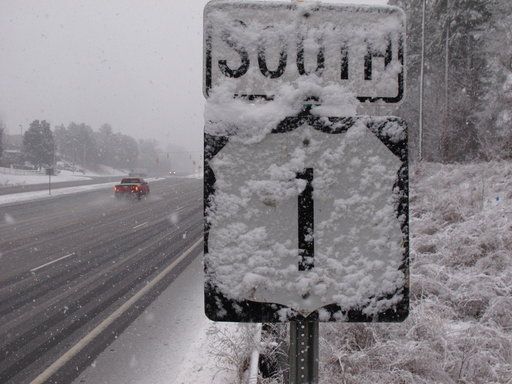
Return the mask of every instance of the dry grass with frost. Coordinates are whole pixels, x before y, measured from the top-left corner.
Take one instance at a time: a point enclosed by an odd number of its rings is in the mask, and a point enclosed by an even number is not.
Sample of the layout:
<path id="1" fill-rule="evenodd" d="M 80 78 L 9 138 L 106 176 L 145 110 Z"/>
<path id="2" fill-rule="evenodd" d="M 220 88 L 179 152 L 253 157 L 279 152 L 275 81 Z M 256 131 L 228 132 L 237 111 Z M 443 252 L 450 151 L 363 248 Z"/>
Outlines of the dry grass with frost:
<path id="1" fill-rule="evenodd" d="M 411 169 L 410 234 L 411 238 L 411 309 L 407 320 L 400 324 L 321 324 L 321 384 L 372 384 L 445 384 L 466 383 L 479 384 L 512 384 L 512 162 L 492 162 L 464 165 L 421 164 Z"/>

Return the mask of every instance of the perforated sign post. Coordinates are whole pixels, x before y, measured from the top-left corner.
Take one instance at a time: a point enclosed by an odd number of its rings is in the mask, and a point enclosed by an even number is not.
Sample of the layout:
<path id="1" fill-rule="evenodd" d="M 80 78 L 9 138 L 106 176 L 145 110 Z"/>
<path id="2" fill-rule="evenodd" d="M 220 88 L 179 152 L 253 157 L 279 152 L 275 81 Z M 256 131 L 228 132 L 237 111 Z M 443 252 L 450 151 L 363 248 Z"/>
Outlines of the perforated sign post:
<path id="1" fill-rule="evenodd" d="M 205 131 L 204 201 L 205 207 L 205 308 L 208 318 L 217 321 L 253 322 L 290 322 L 290 383 L 314 383 L 318 378 L 318 321 L 364 322 L 377 321 L 402 321 L 408 314 L 408 189 L 407 132 L 404 121 L 396 117 L 332 116 L 321 112 L 321 99 L 312 97 L 299 112 L 278 119 L 265 136 L 255 140 L 243 140 L 231 122 L 207 121 Z M 220 89 L 248 102 L 260 98 L 271 104 L 283 85 L 315 76 L 326 84 L 339 83 L 361 102 L 397 104 L 403 97 L 404 15 L 398 8 L 316 4 L 302 7 L 294 3 L 213 1 L 205 7 L 204 95 L 208 98 Z"/>

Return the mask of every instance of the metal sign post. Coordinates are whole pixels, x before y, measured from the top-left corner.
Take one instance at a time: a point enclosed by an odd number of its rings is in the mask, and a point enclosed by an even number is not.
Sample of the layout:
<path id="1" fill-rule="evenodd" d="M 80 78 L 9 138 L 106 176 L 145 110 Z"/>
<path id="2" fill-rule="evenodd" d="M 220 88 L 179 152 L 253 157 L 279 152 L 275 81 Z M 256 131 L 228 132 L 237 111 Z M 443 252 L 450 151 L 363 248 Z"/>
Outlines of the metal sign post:
<path id="1" fill-rule="evenodd" d="M 289 330 L 290 334 L 289 363 L 289 384 L 317 384 L 318 380 L 319 354 L 319 322 L 315 320 L 302 319 L 302 320 L 291 321 Z"/>
<path id="2" fill-rule="evenodd" d="M 53 168 L 46 168 L 46 172 L 49 178 L 48 181 L 48 190 L 50 196 L 51 194 L 51 175 L 53 174 L 54 170 Z"/>
<path id="3" fill-rule="evenodd" d="M 289 365 L 290 363 L 289 380 L 289 384 L 316 384 L 318 380 L 319 346 L 319 324 L 317 320 L 305 318 L 291 321 L 289 330 L 290 336 Z M 297 174 L 297 178 L 306 180 L 306 186 L 298 197 L 298 247 L 301 251 L 301 257 L 298 267 L 300 271 L 306 271 L 311 270 L 314 266 L 314 211 L 313 188 L 314 168 L 307 168 L 302 172 Z M 310 144 L 304 141 L 303 146 L 307 147 Z M 310 106 L 306 106 L 306 110 L 310 110 Z"/>

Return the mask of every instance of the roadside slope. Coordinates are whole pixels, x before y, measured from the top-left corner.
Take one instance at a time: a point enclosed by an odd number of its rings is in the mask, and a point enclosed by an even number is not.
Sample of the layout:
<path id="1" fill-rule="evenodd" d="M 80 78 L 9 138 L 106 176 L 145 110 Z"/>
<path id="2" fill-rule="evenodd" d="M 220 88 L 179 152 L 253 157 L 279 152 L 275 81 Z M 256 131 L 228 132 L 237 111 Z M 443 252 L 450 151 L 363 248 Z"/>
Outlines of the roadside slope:
<path id="1" fill-rule="evenodd" d="M 463 165 L 418 164 L 411 169 L 411 199 L 410 203 L 411 245 L 411 310 L 407 320 L 400 324 L 345 324 L 321 326 L 322 347 L 321 368 L 322 383 L 423 383 L 472 383 L 476 384 L 509 383 L 512 376 L 512 230 L 512 162 L 491 162 Z"/>

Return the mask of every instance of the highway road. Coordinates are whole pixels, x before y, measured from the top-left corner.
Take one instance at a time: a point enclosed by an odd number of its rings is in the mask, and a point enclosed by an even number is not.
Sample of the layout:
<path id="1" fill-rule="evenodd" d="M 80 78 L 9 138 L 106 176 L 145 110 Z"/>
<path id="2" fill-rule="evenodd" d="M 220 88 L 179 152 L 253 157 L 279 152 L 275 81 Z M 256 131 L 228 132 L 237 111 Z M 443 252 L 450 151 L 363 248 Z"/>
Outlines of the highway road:
<path id="1" fill-rule="evenodd" d="M 66 383 L 73 379 L 167 286 L 202 250 L 202 181 L 195 179 L 166 179 L 151 183 L 151 196 L 145 201 L 114 201 L 111 188 L 56 197 L 51 199 L 0 206 L 0 383 Z"/>

